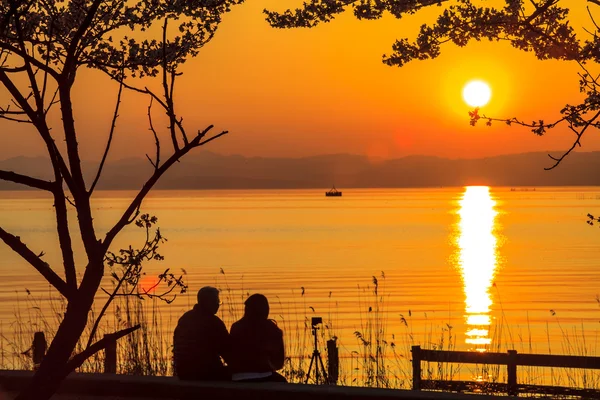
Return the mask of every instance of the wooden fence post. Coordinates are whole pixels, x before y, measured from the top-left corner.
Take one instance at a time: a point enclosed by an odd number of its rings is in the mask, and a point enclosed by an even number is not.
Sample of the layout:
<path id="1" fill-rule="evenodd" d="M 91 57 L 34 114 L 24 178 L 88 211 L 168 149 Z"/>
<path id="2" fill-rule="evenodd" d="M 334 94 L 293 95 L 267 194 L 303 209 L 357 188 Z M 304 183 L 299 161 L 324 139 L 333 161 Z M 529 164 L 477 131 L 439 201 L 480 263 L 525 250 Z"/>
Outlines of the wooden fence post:
<path id="1" fill-rule="evenodd" d="M 332 340 L 327 340 L 327 354 L 328 358 L 327 362 L 328 366 L 328 383 L 333 385 L 337 384 L 339 373 L 339 359 L 337 343 L 335 339 L 330 339 Z"/>
<path id="2" fill-rule="evenodd" d="M 421 350 L 420 346 L 412 346 L 411 353 L 412 351 L 412 356 L 413 378 L 413 390 L 421 390 Z"/>
<path id="3" fill-rule="evenodd" d="M 104 373 L 110 373 L 112 374 L 116 373 L 117 356 L 117 352 L 116 339 L 113 334 L 108 334 L 103 337 L 108 340 L 105 350 Z"/>
<path id="4" fill-rule="evenodd" d="M 44 332 L 35 332 L 32 345 L 33 371 L 37 371 L 45 355 L 47 347 L 47 343 L 46 341 Z"/>
<path id="5" fill-rule="evenodd" d="M 517 379 L 517 350 L 508 350 L 507 376 L 507 387 L 508 395 L 513 396 L 518 396 Z"/>

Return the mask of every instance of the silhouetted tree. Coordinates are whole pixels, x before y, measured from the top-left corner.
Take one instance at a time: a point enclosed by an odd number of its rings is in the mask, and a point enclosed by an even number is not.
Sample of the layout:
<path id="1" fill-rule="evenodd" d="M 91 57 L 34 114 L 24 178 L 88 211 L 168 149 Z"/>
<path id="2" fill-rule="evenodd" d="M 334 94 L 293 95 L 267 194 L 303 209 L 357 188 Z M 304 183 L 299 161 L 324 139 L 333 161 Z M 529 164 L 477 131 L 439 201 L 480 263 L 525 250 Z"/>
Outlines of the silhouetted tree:
<path id="1" fill-rule="evenodd" d="M 107 268 L 114 268 L 111 274 L 117 281 L 137 284 L 136 277 L 144 260 L 156 257 L 157 245 L 163 241 L 158 230 L 154 237 L 148 232 L 155 220 L 148 216 L 138 216 L 145 197 L 164 173 L 190 151 L 228 133 L 222 132 L 209 137 L 212 126 L 189 135 L 175 109 L 174 96 L 175 81 L 181 74 L 179 67 L 213 37 L 224 13 L 244 0 L 181 0 L 167 1 L 145 0 L 0 0 L 0 81 L 11 99 L 0 106 L 0 119 L 31 125 L 45 144 L 50 162 L 53 178 L 49 181 L 11 171 L 0 171 L 0 179 L 16 183 L 50 193 L 53 197 L 57 231 L 62 257 L 62 272 L 44 260 L 43 250 L 30 248 L 22 238 L 0 227 L 0 239 L 42 275 L 67 301 L 66 312 L 46 355 L 32 382 L 19 399 L 45 399 L 51 396 L 64 378 L 87 358 L 105 347 L 104 339 L 94 342 L 97 321 L 83 353 L 73 354 L 88 322 L 88 315 Z M 156 153 L 148 157 L 154 171 L 120 217 L 104 236 L 98 234 L 90 201 L 103 170 L 115 131 L 123 90 L 134 91 L 149 97 L 148 117 L 156 145 Z M 116 105 L 103 156 L 94 176 L 84 177 L 78 144 L 85 121 L 75 124 L 72 90 L 82 67 L 101 71 L 119 84 Z M 110 252 L 111 244 L 122 229 L 135 221 L 147 231 L 146 243 L 139 251 L 129 248 L 115 254 Z M 160 106 L 168 116 L 169 146 L 163 146 L 152 122 L 152 103 Z M 77 265 L 72 239 L 75 235 L 80 237 L 85 253 L 85 264 Z M 52 126 L 48 114 L 54 109 L 61 117 L 60 127 Z M 150 78 L 160 79 L 161 89 L 157 93 L 146 86 Z M 178 286 L 177 278 L 166 271 L 160 278 Z M 76 233 L 70 227 L 68 221 L 76 216 L 78 225 Z M 125 335 L 134 328 L 116 334 Z"/>
<path id="2" fill-rule="evenodd" d="M 600 84 L 599 76 L 591 71 L 588 65 L 598 63 L 600 56 L 600 29 L 594 17 L 594 11 L 599 12 L 600 0 L 587 0 L 591 29 L 587 30 L 584 38 L 577 36 L 569 21 L 569 8 L 573 2 L 565 0 L 506 0 L 503 8 L 497 8 L 482 6 L 483 1 L 457 0 L 310 0 L 299 9 L 280 12 L 265 10 L 270 24 L 276 28 L 310 27 L 333 20 L 337 14 L 352 10 L 357 19 L 380 19 L 386 12 L 398 18 L 429 6 L 441 6 L 441 13 L 433 25 L 422 25 L 415 41 L 400 39 L 393 44 L 391 54 L 383 56 L 383 62 L 388 65 L 400 67 L 413 60 L 433 59 L 440 55 L 443 45 L 449 43 L 464 47 L 472 40 L 508 41 L 517 49 L 534 53 L 538 59 L 553 59 L 577 62 L 580 67 L 580 90 L 586 97 L 577 104 L 568 104 L 560 110 L 560 117 L 548 122 L 541 119 L 529 122 L 516 118 L 493 118 L 480 115 L 478 108 L 470 112 L 472 126 L 482 119 L 490 124 L 494 121 L 501 121 L 509 125 L 515 124 L 528 127 L 537 135 L 544 135 L 546 131 L 560 125 L 565 125 L 576 134 L 573 145 L 559 157 L 550 156 L 554 163 L 546 169 L 555 168 L 575 147 L 580 146 L 582 137 L 588 130 L 600 128 L 600 97 L 598 91 Z"/>

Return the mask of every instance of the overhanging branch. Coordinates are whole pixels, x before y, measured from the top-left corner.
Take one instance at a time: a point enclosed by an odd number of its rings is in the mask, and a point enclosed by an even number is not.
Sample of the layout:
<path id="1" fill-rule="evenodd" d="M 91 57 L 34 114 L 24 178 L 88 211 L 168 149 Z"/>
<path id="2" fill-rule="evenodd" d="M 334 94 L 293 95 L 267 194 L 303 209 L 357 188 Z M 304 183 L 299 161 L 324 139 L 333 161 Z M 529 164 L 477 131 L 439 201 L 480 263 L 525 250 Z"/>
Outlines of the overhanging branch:
<path id="1" fill-rule="evenodd" d="M 66 282 L 55 273 L 48 264 L 32 251 L 21 241 L 19 237 L 11 234 L 6 231 L 0 226 L 0 238 L 14 251 L 33 266 L 40 274 L 66 298 L 70 299 L 72 294 L 67 285 Z"/>
<path id="2" fill-rule="evenodd" d="M 556 157 L 549 155 L 550 158 L 556 162 L 550 167 L 543 168 L 546 170 L 550 170 L 556 168 L 577 146 L 581 146 L 581 139 L 589 127 L 593 125 L 594 121 L 600 117 L 600 110 L 592 118 L 588 120 L 583 128 L 579 132 L 575 131 L 576 135 L 576 139 L 570 148 L 566 151 L 559 157 Z"/>
<path id="3" fill-rule="evenodd" d="M 52 182 L 43 180 L 20 174 L 10 171 L 0 170 L 0 180 L 4 180 L 31 187 L 47 191 L 52 191 L 54 186 Z"/>

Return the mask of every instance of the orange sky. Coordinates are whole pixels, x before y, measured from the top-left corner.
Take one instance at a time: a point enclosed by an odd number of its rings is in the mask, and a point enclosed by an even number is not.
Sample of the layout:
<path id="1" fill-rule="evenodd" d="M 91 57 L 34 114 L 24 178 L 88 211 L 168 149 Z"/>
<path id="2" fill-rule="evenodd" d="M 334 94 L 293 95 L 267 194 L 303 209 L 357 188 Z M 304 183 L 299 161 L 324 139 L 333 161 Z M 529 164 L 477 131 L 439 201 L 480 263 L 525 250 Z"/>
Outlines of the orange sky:
<path id="1" fill-rule="evenodd" d="M 332 153 L 348 153 L 387 157 L 422 154 L 455 158 L 480 157 L 499 154 L 566 149 L 573 137 L 566 128 L 555 129 L 543 138 L 536 137 L 526 128 L 508 128 L 498 123 L 493 128 L 468 126 L 468 108 L 460 96 L 464 83 L 476 78 L 487 81 L 492 88 L 492 101 L 482 109 L 485 114 L 499 117 L 554 118 L 566 102 L 576 103 L 579 98 L 577 68 L 575 64 L 553 61 L 537 61 L 532 55 L 514 50 L 506 43 L 473 43 L 462 49 L 449 44 L 437 60 L 415 61 L 402 68 L 388 67 L 381 63 L 382 54 L 389 53 L 395 38 L 414 37 L 420 24 L 432 21 L 441 9 L 436 7 L 398 21 L 390 17 L 377 21 L 357 21 L 349 12 L 330 23 L 312 29 L 278 30 L 268 27 L 262 12 L 263 7 L 278 10 L 299 5 L 299 0 L 253 0 L 234 8 L 225 18 L 213 41 L 202 50 L 197 58 L 188 62 L 178 82 L 177 108 L 190 132 L 211 124 L 232 134 L 206 148 L 219 153 L 268 156 L 301 156 Z M 96 72 L 81 71 L 77 88 L 76 122 L 80 133 L 83 159 L 99 159 L 109 127 L 117 86 Z M 120 114 L 112 157 L 142 156 L 153 151 L 153 138 L 148 129 L 146 112 L 147 100 L 142 96 L 127 92 Z M 41 141 L 24 126 L 0 121 L 0 159 L 22 154 L 44 155 Z M 591 24 L 586 16 L 585 0 L 568 1 L 573 8 L 577 29 Z M 593 131 L 583 142 L 586 151 L 600 149 L 600 139 Z M 157 125 L 166 126 L 156 107 Z M 0 91 L 0 100 L 6 104 L 7 94 Z M 59 119 L 55 117 L 57 132 Z"/>

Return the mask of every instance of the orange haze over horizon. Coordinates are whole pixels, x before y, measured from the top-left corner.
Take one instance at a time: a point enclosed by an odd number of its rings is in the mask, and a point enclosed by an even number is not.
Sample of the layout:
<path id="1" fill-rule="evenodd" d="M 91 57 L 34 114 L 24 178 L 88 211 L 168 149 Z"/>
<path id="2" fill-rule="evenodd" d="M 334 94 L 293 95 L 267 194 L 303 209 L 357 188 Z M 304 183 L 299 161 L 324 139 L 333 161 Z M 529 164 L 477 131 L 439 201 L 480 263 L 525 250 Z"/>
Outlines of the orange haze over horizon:
<path id="1" fill-rule="evenodd" d="M 469 80 L 479 79 L 488 83 L 492 91 L 491 101 L 482 108 L 482 114 L 497 117 L 517 117 L 528 120 L 543 118 L 549 121 L 558 118 L 560 109 L 567 103 L 576 104 L 580 99 L 576 64 L 556 61 L 539 61 L 531 54 L 516 50 L 506 43 L 473 42 L 464 48 L 446 44 L 440 57 L 434 60 L 412 62 L 403 68 L 389 67 L 381 63 L 381 55 L 390 52 L 394 40 L 404 37 L 414 37 L 421 23 L 431 23 L 443 8 L 434 7 L 397 21 L 389 16 L 377 21 L 357 21 L 350 13 L 312 29 L 277 30 L 268 26 L 262 13 L 263 8 L 279 10 L 300 5 L 300 0 L 260 0 L 234 7 L 224 19 L 215 37 L 199 54 L 185 65 L 176 87 L 176 107 L 190 133 L 214 123 L 215 131 L 228 130 L 232 133 L 204 148 L 222 154 L 241 154 L 247 156 L 294 157 L 334 153 L 360 154 L 380 158 L 390 158 L 416 154 L 456 158 L 471 158 L 532 151 L 560 151 L 569 147 L 574 137 L 566 127 L 551 130 L 544 138 L 536 137 L 529 129 L 501 124 L 470 126 L 467 112 L 471 109 L 462 99 L 462 89 Z M 99 159 L 106 141 L 118 86 L 96 71 L 81 70 L 75 90 L 76 123 L 79 130 L 82 159 Z M 154 141 L 147 122 L 147 98 L 129 91 L 124 95 L 111 158 L 140 157 L 153 152 Z M 21 155 L 45 155 L 42 142 L 27 126 L 0 120 L 0 159 Z M 585 0 L 572 1 L 573 24 L 579 33 L 591 23 L 585 9 Z M 600 140 L 594 132 L 583 138 L 583 151 L 600 150 Z M 155 124 L 166 138 L 166 123 L 159 109 L 154 107 Z M 52 115 L 55 133 L 60 132 L 60 117 Z M 8 94 L 2 89 L 0 99 L 4 105 L 9 101 Z"/>

